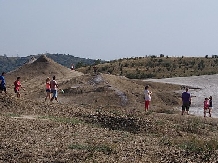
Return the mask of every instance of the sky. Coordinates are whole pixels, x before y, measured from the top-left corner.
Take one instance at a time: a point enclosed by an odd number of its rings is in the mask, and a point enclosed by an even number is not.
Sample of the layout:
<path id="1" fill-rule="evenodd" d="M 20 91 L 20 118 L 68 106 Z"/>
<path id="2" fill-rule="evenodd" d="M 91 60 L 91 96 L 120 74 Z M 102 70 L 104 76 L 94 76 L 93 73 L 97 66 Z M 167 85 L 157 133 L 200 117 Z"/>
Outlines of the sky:
<path id="1" fill-rule="evenodd" d="M 140 57 L 163 54 L 166 56 L 186 56 L 201 57 L 214 55 L 218 55 L 218 0 L 0 0 L 0 55 L 15 56 L 25 57 L 25 56 L 48 53 L 69 54 L 76 57 L 106 60 L 113 60 L 121 58 Z"/>

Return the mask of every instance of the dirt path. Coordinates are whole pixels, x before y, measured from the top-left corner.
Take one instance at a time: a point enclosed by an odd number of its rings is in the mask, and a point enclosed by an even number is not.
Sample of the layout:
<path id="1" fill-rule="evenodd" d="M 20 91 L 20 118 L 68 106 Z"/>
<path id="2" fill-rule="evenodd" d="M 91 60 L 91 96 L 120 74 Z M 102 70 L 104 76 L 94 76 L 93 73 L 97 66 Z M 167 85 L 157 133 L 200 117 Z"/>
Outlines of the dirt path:
<path id="1" fill-rule="evenodd" d="M 38 119 L 38 116 L 34 115 L 21 115 L 19 116 L 14 116 L 13 118 L 13 116 L 10 118 L 21 119 L 28 119 L 33 120 Z"/>

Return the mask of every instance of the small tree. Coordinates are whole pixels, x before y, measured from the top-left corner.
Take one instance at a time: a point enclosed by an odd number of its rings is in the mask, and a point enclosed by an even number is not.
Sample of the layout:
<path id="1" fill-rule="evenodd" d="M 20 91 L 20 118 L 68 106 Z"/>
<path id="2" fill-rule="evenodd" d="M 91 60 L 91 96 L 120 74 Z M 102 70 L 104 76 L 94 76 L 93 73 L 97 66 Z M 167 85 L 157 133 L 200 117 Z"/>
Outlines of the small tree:
<path id="1" fill-rule="evenodd" d="M 78 62 L 75 67 L 75 68 L 79 68 L 84 66 L 84 63 L 82 62 Z"/>
<path id="2" fill-rule="evenodd" d="M 155 55 L 151 55 L 151 58 L 156 58 L 158 56 Z"/>
<path id="3" fill-rule="evenodd" d="M 160 57 L 164 57 L 164 54 L 160 54 Z"/>

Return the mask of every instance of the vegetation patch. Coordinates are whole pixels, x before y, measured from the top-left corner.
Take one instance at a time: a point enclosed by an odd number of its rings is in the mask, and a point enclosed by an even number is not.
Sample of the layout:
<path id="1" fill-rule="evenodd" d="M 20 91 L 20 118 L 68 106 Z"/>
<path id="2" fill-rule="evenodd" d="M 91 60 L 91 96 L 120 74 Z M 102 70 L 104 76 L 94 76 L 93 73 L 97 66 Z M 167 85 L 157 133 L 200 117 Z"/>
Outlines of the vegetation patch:
<path id="1" fill-rule="evenodd" d="M 160 108 L 154 111 L 157 113 L 161 113 L 170 114 L 175 114 L 177 112 L 173 109 L 168 109 Z"/>
<path id="2" fill-rule="evenodd" d="M 137 121 L 138 121 L 138 119 L 130 117 L 123 117 L 113 116 L 102 114 L 97 114 L 95 115 L 89 115 L 85 117 L 84 117 L 86 122 L 89 123 L 96 123 L 101 125 L 101 127 L 108 128 L 112 130 L 121 130 L 130 132 L 135 133 L 139 132 L 140 128 Z"/>
<path id="3" fill-rule="evenodd" d="M 203 160 L 208 162 L 211 156 L 212 155 L 217 154 L 216 150 L 218 149 L 218 143 L 217 139 L 214 139 L 206 140 L 203 138 L 190 137 L 192 138 L 184 140 L 178 145 L 181 149 L 184 149 L 187 155 L 201 155 L 202 159 Z"/>
<path id="4" fill-rule="evenodd" d="M 189 119 L 185 121 L 184 121 L 183 125 L 180 125 L 180 129 L 178 130 L 185 132 L 195 134 L 204 135 L 208 135 L 209 131 L 209 128 L 205 126 L 208 126 L 203 122 L 202 121 L 200 118 L 194 117 Z"/>
<path id="5" fill-rule="evenodd" d="M 52 120 L 58 122 L 66 123 L 75 124 L 83 123 L 83 121 L 82 121 L 77 118 L 73 117 L 73 118 L 59 117 L 46 116 L 42 116 L 38 118 L 43 119 L 47 119 Z"/>
<path id="6" fill-rule="evenodd" d="M 170 57 L 166 56 L 165 58 L 162 54 L 159 56 L 154 56 L 156 55 L 151 56 L 130 58 L 126 58 L 115 60 L 105 63 L 97 65 L 98 69 L 98 72 L 109 73 L 115 75 L 119 74 L 120 75 L 125 76 L 130 79 L 136 79 L 159 78 L 181 77 L 194 76 L 205 75 L 210 75 L 218 73 L 218 60 L 215 56 L 209 57 Z M 89 67 L 91 66 L 84 67 L 80 67 L 78 70 L 85 73 L 90 73 L 94 70 Z"/>

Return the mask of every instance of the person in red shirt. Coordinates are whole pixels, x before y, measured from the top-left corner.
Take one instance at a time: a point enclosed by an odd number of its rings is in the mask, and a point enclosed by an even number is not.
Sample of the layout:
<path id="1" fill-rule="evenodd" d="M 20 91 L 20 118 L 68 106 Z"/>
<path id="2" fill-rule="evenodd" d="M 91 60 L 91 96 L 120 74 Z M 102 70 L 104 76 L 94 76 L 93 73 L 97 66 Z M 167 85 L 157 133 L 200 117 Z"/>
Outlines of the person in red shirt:
<path id="1" fill-rule="evenodd" d="M 21 86 L 20 77 L 17 77 L 17 79 L 14 83 L 14 87 L 15 85 L 14 90 L 14 91 L 17 95 L 18 98 L 20 98 L 20 88 L 23 88 L 24 91 L 25 89 Z"/>
<path id="2" fill-rule="evenodd" d="M 210 118 L 211 116 L 211 114 L 209 108 L 210 103 L 209 105 L 209 99 L 207 98 L 205 98 L 204 103 L 204 117 L 206 117 L 206 114 L 208 110 L 209 112 Z"/>
<path id="3" fill-rule="evenodd" d="M 51 78 L 47 77 L 46 82 L 46 94 L 45 101 L 46 101 L 48 97 L 50 101 L 51 97 L 51 92 L 50 79 Z"/>

